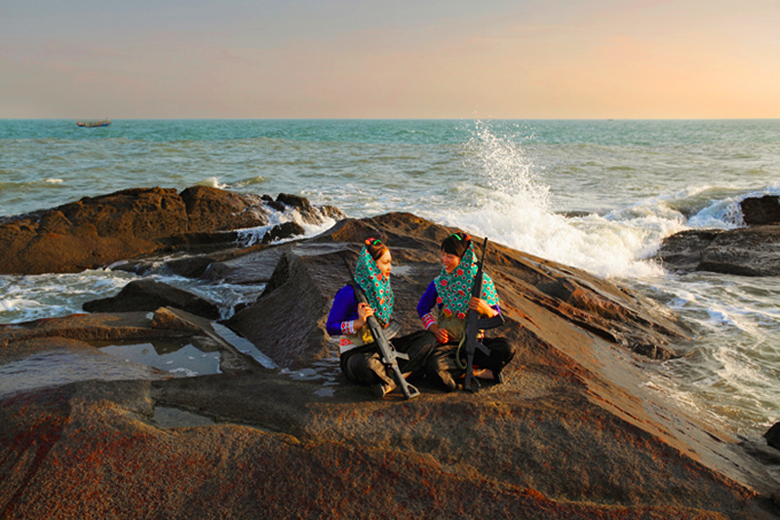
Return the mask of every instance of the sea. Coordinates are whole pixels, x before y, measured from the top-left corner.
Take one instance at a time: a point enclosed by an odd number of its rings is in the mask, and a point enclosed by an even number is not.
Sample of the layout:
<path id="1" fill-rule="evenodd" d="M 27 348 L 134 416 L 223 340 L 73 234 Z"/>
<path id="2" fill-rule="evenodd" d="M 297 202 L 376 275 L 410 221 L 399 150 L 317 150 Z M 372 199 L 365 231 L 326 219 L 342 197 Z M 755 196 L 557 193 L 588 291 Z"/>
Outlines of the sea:
<path id="1" fill-rule="evenodd" d="M 744 438 L 757 438 L 780 419 L 780 278 L 734 276 L 709 273 L 678 274 L 667 271 L 653 258 L 665 236 L 688 229 L 729 229 L 744 226 L 738 203 L 746 197 L 780 193 L 780 120 L 114 120 L 109 127 L 80 128 L 71 120 L 0 120 L 0 217 L 25 213 L 127 188 L 160 186 L 180 190 L 196 184 L 255 194 L 296 193 L 315 203 L 335 205 L 351 217 L 372 216 L 393 211 L 407 211 L 441 224 L 455 226 L 524 252 L 580 268 L 644 294 L 675 311 L 693 332 L 693 340 L 677 347 L 684 356 L 665 362 L 647 362 L 643 384 L 710 424 Z M 81 312 L 84 301 L 113 295 L 137 275 L 107 268 L 72 274 L 0 277 L 0 323 L 14 323 Z M 153 275 L 220 302 L 228 315 L 236 304 L 255 298 L 263 288 L 200 283 L 160 273 Z M 313 236 L 327 228 L 328 224 L 305 228 Z"/>

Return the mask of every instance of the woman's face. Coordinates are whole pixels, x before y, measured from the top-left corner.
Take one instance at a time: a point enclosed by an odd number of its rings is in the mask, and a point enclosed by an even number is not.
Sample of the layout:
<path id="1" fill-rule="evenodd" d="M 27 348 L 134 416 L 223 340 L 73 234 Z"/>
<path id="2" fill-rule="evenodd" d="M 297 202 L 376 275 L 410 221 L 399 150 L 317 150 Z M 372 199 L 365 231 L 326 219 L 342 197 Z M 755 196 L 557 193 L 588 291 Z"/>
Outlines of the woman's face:
<path id="1" fill-rule="evenodd" d="M 447 274 L 449 274 L 456 269 L 460 262 L 461 258 L 456 255 L 442 251 L 441 252 L 441 260 L 444 268 Z"/>
<path id="2" fill-rule="evenodd" d="M 388 279 L 392 269 L 392 260 L 391 255 L 389 250 L 386 250 L 380 258 L 376 260 L 376 264 L 378 268 L 383 275 L 385 279 Z"/>

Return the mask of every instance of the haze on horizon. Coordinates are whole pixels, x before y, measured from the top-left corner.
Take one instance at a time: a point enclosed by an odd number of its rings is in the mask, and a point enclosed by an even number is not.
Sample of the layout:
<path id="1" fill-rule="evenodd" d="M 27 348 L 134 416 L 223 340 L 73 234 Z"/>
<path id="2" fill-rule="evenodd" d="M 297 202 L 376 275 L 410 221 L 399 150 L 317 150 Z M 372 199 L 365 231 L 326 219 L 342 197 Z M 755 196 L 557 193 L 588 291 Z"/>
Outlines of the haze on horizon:
<path id="1" fill-rule="evenodd" d="M 780 118 L 780 0 L 707 0 L 653 1 L 501 0 L 482 2 L 460 0 L 332 1 L 227 0 L 220 2 L 189 0 L 119 2 L 90 0 L 54 1 L 3 0 L 0 6 L 0 118 L 468 118 L 572 119 L 587 118 Z"/>

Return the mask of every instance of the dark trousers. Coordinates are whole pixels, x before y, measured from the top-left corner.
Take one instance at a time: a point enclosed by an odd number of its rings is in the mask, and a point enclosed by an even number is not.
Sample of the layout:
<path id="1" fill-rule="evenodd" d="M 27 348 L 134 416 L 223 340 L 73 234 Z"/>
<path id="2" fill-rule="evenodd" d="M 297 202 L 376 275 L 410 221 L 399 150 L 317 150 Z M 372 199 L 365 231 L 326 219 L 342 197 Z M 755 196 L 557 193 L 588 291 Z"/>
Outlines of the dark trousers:
<path id="1" fill-rule="evenodd" d="M 381 356 L 375 343 L 371 343 L 346 352 L 340 356 L 340 364 L 343 372 L 349 380 L 358 384 L 371 385 L 381 381 L 387 384 L 395 385 L 392 372 L 387 370 L 381 360 Z M 396 351 L 405 353 L 409 356 L 408 360 L 398 359 L 398 364 L 402 373 L 424 373 L 428 357 L 437 345 L 437 341 L 432 333 L 426 330 L 421 330 L 408 335 L 392 339 L 391 342 Z"/>
<path id="2" fill-rule="evenodd" d="M 437 376 L 449 391 L 454 390 L 458 387 L 455 380 L 465 375 L 465 370 L 458 367 L 456 360 L 459 342 L 444 344 L 439 344 L 429 356 L 427 364 L 427 372 Z M 481 368 L 490 369 L 494 376 L 497 376 L 515 355 L 515 347 L 502 337 L 484 338 L 480 341 L 490 350 L 489 356 L 477 349 L 474 355 L 474 366 Z M 460 349 L 460 360 L 463 367 L 466 363 L 466 357 L 465 348 Z"/>

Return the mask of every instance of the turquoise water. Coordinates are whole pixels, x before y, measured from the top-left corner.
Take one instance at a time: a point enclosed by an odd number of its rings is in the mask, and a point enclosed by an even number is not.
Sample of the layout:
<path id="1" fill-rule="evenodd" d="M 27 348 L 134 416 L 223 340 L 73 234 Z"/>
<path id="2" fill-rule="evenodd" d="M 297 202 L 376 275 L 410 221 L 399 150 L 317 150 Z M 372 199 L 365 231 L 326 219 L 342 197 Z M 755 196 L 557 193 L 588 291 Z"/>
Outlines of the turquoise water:
<path id="1" fill-rule="evenodd" d="M 780 120 L 668 121 L 593 120 L 581 121 L 367 120 L 118 120 L 108 127 L 85 129 L 68 120 L 1 120 L 0 125 L 0 215 L 16 215 L 130 187 L 159 186 L 180 189 L 199 183 L 247 193 L 297 193 L 317 204 L 334 204 L 351 216 L 369 216 L 391 211 L 409 211 L 440 223 L 458 226 L 526 252 L 585 269 L 601 277 L 619 280 L 677 310 L 698 335 L 685 358 L 657 366 L 648 383 L 706 418 L 748 435 L 757 435 L 780 418 L 780 313 L 780 285 L 775 278 L 745 279 L 715 275 L 673 276 L 649 260 L 664 237 L 684 229 L 706 227 L 729 228 L 742 225 L 737 203 L 746 196 L 780 192 Z M 131 276 L 98 269 L 80 274 L 31 277 L 0 277 L 0 322 L 12 322 L 77 312 L 84 300 L 115 294 Z M 195 289 L 230 306 L 254 298 L 260 289 L 214 285 Z M 192 286 L 188 280 L 174 280 L 182 286 Z"/>

